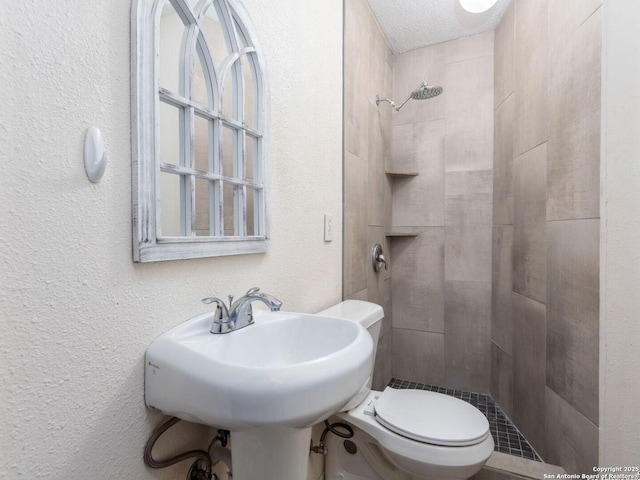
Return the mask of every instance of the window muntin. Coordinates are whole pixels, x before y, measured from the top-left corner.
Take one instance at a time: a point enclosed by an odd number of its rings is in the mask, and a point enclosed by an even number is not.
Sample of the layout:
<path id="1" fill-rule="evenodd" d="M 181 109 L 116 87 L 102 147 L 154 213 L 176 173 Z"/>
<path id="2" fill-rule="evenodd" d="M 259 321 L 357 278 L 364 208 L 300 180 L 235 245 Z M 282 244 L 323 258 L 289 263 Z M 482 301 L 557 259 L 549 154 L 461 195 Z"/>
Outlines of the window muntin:
<path id="1" fill-rule="evenodd" d="M 153 99 L 143 98 L 141 80 L 148 80 L 149 72 L 144 75 L 139 70 L 136 83 L 137 113 L 146 106 L 156 128 L 151 135 L 140 124 L 136 125 L 138 133 L 137 168 L 134 173 L 138 178 L 138 211 L 134 208 L 134 224 L 139 240 L 134 247 L 134 260 L 143 261 L 223 255 L 265 251 L 268 247 L 266 137 L 266 102 L 264 64 L 248 25 L 248 16 L 237 0 L 157 0 L 148 3 L 155 7 L 142 12 L 153 18 L 155 34 L 140 31 L 141 1 L 138 5 L 137 62 L 146 55 L 143 67 L 153 66 Z M 140 144 L 153 140 L 153 152 L 141 152 Z M 135 225 L 136 215 L 147 223 Z M 152 39 L 157 48 L 149 48 L 148 42 Z"/>

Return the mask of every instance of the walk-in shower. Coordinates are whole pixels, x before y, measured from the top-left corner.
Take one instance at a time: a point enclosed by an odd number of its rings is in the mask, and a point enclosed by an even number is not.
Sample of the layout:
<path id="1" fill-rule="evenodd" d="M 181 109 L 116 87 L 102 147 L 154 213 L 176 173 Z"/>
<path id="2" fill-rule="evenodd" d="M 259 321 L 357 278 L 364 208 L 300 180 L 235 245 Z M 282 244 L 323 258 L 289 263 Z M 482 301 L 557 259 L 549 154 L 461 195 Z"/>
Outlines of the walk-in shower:
<path id="1" fill-rule="evenodd" d="M 378 105 L 382 102 L 389 102 L 394 109 L 398 112 L 410 99 L 419 100 L 425 100 L 439 95 L 443 92 L 443 88 L 440 86 L 429 85 L 425 79 L 415 90 L 411 92 L 407 99 L 398 106 L 396 106 L 395 102 L 389 98 L 376 96 L 376 105 Z"/>

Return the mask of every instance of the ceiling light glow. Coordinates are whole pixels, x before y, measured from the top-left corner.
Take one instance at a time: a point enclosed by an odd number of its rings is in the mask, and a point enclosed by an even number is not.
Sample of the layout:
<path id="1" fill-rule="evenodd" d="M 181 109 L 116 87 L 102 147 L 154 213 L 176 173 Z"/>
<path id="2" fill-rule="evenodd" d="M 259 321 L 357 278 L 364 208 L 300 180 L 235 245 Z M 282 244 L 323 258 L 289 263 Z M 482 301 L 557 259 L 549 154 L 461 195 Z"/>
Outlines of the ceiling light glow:
<path id="1" fill-rule="evenodd" d="M 496 4 L 497 0 L 459 0 L 461 6 L 467 11 L 471 13 L 481 13 L 486 11 Z"/>

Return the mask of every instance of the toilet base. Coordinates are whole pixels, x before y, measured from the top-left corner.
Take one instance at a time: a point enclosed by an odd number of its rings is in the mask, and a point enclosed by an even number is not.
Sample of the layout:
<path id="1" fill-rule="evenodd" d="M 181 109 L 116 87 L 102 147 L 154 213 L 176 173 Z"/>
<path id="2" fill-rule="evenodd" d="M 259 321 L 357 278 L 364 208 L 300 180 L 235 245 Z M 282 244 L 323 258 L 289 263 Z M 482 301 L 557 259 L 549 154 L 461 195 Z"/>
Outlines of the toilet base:
<path id="1" fill-rule="evenodd" d="M 480 470 L 481 466 L 457 467 L 449 467 L 443 468 L 436 466 L 432 468 L 429 474 L 417 476 L 399 469 L 394 463 L 389 453 L 383 449 L 373 437 L 351 424 L 354 431 L 354 436 L 346 441 L 355 444 L 357 451 L 350 454 L 345 447 L 345 440 L 329 433 L 326 443 L 329 452 L 326 458 L 325 467 L 325 480 L 461 480 L 470 478 Z M 338 420 L 344 422 L 344 418 Z"/>
<path id="2" fill-rule="evenodd" d="M 414 480 L 405 473 L 400 471 L 386 458 L 372 438 L 354 426 L 354 436 L 346 441 L 355 443 L 357 450 L 355 454 L 349 453 L 345 446 L 345 439 L 329 434 L 327 441 L 328 454 L 325 463 L 325 480 Z"/>

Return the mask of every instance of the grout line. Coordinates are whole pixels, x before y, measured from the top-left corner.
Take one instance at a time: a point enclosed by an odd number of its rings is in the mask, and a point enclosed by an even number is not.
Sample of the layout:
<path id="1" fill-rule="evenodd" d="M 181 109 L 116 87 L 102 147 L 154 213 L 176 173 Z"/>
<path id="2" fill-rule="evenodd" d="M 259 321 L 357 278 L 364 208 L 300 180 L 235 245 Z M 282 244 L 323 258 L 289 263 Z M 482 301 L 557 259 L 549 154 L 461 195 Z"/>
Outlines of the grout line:
<path id="1" fill-rule="evenodd" d="M 580 218 L 576 218 L 556 219 L 546 219 L 545 221 L 549 223 L 552 222 L 567 222 L 581 220 L 601 220 L 601 217 L 578 217 Z"/>
<path id="2" fill-rule="evenodd" d="M 502 100 L 498 105 L 494 107 L 494 115 L 496 111 L 511 97 L 515 95 L 515 90 L 512 90 L 507 97 Z"/>
<path id="3" fill-rule="evenodd" d="M 450 65 L 455 65 L 460 63 L 467 62 L 474 60 L 488 58 L 494 58 L 494 53 L 492 52 L 491 54 L 481 55 L 460 60 L 458 60 L 451 62 L 445 62 L 445 68 Z"/>
<path id="4" fill-rule="evenodd" d="M 392 321 L 392 328 L 398 330 L 402 330 L 416 332 L 427 333 L 431 334 L 444 335 L 444 332 L 437 332 L 426 330 L 421 330 L 414 328 L 397 327 L 393 326 L 393 319 Z"/>
<path id="5" fill-rule="evenodd" d="M 533 150 L 545 144 L 546 143 L 548 143 L 548 139 L 545 139 L 545 140 L 532 147 L 521 153 L 517 154 L 516 155 L 514 151 L 513 159 L 514 161 L 520 157 Z M 547 157 L 548 159 L 548 154 Z"/>
<path id="6" fill-rule="evenodd" d="M 602 8 L 603 4 L 601 2 L 597 7 L 596 9 L 595 9 L 571 32 L 571 36 L 572 35 L 583 25 L 599 10 Z"/>

